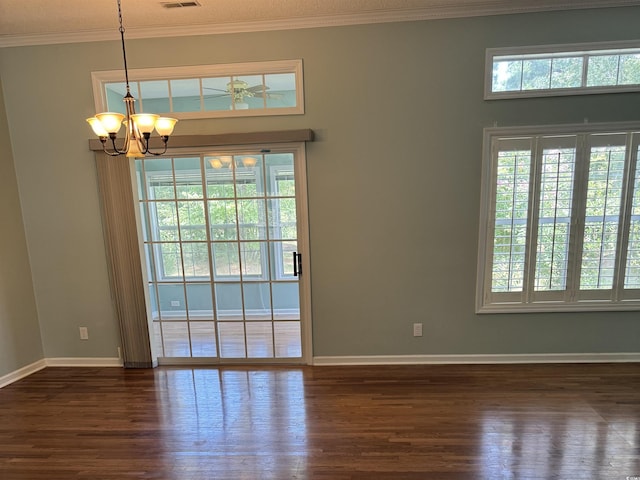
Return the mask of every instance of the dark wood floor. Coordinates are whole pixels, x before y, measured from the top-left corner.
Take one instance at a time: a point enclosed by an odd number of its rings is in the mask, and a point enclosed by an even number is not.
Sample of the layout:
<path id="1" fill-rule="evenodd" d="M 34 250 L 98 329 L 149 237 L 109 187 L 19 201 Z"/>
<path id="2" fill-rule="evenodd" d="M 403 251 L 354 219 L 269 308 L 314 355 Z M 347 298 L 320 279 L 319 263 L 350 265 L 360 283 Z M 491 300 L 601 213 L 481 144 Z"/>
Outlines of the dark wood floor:
<path id="1" fill-rule="evenodd" d="M 450 366 L 222 368 L 162 368 L 147 370 L 48 368 L 0 390 L 0 480 L 134 479 L 192 480 L 279 479 L 375 480 L 382 479 L 502 479 L 615 480 L 640 475 L 640 364 Z"/>

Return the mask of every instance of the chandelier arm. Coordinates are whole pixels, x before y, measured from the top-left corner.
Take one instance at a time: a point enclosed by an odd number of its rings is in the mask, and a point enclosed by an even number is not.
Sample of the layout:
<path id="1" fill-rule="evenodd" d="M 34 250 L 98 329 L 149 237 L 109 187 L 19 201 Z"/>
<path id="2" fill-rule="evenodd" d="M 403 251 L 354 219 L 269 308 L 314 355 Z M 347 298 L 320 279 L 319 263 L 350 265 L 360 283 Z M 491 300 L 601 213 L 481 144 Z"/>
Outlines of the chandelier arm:
<path id="1" fill-rule="evenodd" d="M 112 142 L 114 150 L 112 151 L 107 150 L 106 144 L 107 140 L 108 137 L 101 136 L 99 139 L 102 144 L 103 150 L 104 153 L 110 156 L 118 156 L 125 152 L 120 152 L 115 146 L 115 142 L 112 138 Z"/>
<path id="2" fill-rule="evenodd" d="M 147 151 L 144 153 L 147 153 L 154 156 L 159 156 L 164 155 L 167 151 L 168 146 L 167 144 L 168 140 L 168 136 L 162 136 L 161 138 L 164 144 L 164 149 L 160 152 L 156 152 L 150 151 L 147 147 Z"/>
<path id="3" fill-rule="evenodd" d="M 142 137 L 140 140 L 141 144 L 143 148 L 141 151 L 144 155 L 145 154 L 149 153 L 149 146 L 150 132 L 144 132 L 143 134 L 142 132 Z"/>
<path id="4" fill-rule="evenodd" d="M 103 152 L 108 155 L 113 157 L 122 155 L 122 153 L 116 152 L 112 152 L 108 151 L 104 146 L 103 148 Z"/>
<path id="5" fill-rule="evenodd" d="M 160 156 L 165 154 L 168 148 L 167 144 L 169 136 L 165 135 L 160 137 L 164 144 L 164 149 L 160 152 L 154 152 L 150 150 L 150 132 L 144 132 L 140 140 L 144 148 L 141 149 L 141 153 L 156 156 Z"/>

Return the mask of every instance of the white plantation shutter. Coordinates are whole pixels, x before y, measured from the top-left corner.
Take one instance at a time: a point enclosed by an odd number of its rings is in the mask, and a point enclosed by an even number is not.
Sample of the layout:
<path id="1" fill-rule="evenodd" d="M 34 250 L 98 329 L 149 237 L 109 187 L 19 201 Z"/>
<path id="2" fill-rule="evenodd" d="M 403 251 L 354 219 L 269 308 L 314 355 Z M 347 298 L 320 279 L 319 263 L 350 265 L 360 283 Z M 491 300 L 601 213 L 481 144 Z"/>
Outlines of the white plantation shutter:
<path id="1" fill-rule="evenodd" d="M 481 239 L 478 278 L 478 312 L 524 310 L 553 311 L 559 310 L 618 309 L 640 309 L 640 173 L 637 168 L 639 134 L 635 130 L 599 132 L 606 127 L 590 126 L 588 131 L 579 132 L 578 128 L 533 129 L 530 135 L 522 134 L 526 129 L 487 129 L 485 141 L 491 147 L 485 155 Z"/>
<path id="2" fill-rule="evenodd" d="M 497 141 L 496 162 L 495 199 L 493 230 L 492 292 L 517 292 L 523 290 L 528 209 L 531 162 L 531 144 L 530 139 L 513 140 L 502 140 Z"/>
<path id="3" fill-rule="evenodd" d="M 612 290 L 616 265 L 615 260 L 618 253 L 618 236 L 620 225 L 626 149 L 626 135 L 591 135 L 590 140 L 590 149 L 582 250 L 580 290 Z"/>
<path id="4" fill-rule="evenodd" d="M 562 291 L 566 289 L 568 271 L 569 245 L 573 207 L 573 190 L 575 178 L 576 144 L 576 136 L 543 138 L 539 166 L 538 194 L 537 239 L 534 291 Z"/>
<path id="5" fill-rule="evenodd" d="M 636 149 L 633 161 L 635 171 L 631 178 L 634 178 L 633 185 L 632 206 L 631 206 L 629 231 L 627 251 L 627 259 L 624 286 L 627 289 L 640 289 L 640 169 L 638 163 L 638 159 L 640 156 L 640 149 Z"/>

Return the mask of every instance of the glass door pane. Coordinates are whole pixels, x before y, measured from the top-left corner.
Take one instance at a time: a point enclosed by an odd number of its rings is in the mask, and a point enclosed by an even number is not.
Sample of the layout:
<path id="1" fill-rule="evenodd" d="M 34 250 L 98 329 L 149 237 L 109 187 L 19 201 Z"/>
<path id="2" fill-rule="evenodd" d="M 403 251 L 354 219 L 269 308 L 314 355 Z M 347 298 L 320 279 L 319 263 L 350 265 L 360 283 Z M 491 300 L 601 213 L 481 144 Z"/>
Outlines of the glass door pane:
<path id="1" fill-rule="evenodd" d="M 162 358 L 198 358 L 265 361 L 278 358 L 301 359 L 302 351 L 299 277 L 294 275 L 294 254 L 298 249 L 298 215 L 296 198 L 295 159 L 293 152 L 280 153 L 199 155 L 169 158 L 136 159 L 137 180 L 143 230 L 141 238 L 145 245 L 154 336 Z"/>

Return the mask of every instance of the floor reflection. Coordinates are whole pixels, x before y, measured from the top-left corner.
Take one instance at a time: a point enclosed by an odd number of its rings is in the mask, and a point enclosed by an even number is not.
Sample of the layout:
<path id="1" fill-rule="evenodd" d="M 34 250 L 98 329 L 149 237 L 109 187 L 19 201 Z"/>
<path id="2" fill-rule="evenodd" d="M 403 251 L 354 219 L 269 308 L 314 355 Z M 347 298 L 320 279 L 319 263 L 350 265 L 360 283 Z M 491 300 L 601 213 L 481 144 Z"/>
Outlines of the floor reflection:
<path id="1" fill-rule="evenodd" d="M 218 470 L 235 473 L 234 478 L 295 478 L 296 473 L 306 470 L 307 436 L 303 378 L 302 371 L 293 369 L 282 370 L 204 369 L 164 369 L 157 372 L 157 384 L 164 387 L 158 394 L 165 429 L 161 435 L 166 454 L 174 457 L 173 471 L 176 479 L 192 478 L 185 475 Z"/>
<path id="2" fill-rule="evenodd" d="M 588 406 L 576 406 L 568 415 L 566 406 L 554 408 L 542 405 L 532 405 L 516 411 L 487 410 L 483 415 L 481 427 L 481 447 L 482 471 L 484 479 L 548 478 L 571 479 L 598 479 L 621 478 L 618 472 L 627 472 L 626 476 L 640 475 L 640 471 L 637 459 L 637 425 L 633 422 L 616 421 L 608 422 Z"/>

